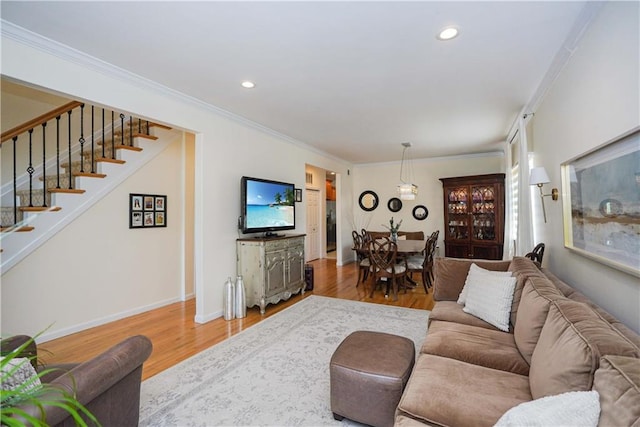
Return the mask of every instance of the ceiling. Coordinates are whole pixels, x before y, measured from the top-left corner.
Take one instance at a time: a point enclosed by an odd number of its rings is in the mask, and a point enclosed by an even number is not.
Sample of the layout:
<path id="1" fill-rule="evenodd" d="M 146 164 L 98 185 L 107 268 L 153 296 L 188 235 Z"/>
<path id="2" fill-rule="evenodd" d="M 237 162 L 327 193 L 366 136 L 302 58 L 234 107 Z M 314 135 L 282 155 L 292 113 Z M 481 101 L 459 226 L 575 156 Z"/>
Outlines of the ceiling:
<path id="1" fill-rule="evenodd" d="M 580 1 L 422 2 L 112 2 L 4 1 L 0 2 L 1 18 L 143 77 L 267 127 L 337 157 L 355 163 L 397 161 L 402 157 L 402 142 L 411 141 L 413 159 L 498 151 L 517 115 L 531 101 L 587 2 Z M 436 33 L 448 24 L 459 27 L 461 35 L 450 41 L 437 41 Z M 244 89 L 239 85 L 244 79 L 256 82 L 255 89 Z"/>

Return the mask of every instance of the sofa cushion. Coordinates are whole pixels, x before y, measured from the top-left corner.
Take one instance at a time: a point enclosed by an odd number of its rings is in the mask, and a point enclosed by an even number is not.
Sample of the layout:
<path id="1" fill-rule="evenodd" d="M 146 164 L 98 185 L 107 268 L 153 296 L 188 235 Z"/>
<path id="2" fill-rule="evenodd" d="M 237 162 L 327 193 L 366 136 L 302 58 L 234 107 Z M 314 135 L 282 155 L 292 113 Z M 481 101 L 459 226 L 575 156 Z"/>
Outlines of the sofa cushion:
<path id="1" fill-rule="evenodd" d="M 477 317 L 464 312 L 462 306 L 453 301 L 438 301 L 429 314 L 428 324 L 430 328 L 431 322 L 437 320 L 458 323 L 467 325 L 480 327 L 497 331 L 498 329 L 492 325 Z"/>
<path id="2" fill-rule="evenodd" d="M 395 418 L 394 427 L 424 427 L 425 423 L 407 416 L 398 414 Z"/>
<path id="3" fill-rule="evenodd" d="M 520 302 L 524 284 L 529 277 L 544 277 L 544 275 L 531 259 L 523 257 L 514 257 L 511 262 L 508 271 L 512 272 L 513 276 L 517 278 L 517 280 L 514 292 L 510 317 L 510 321 L 512 328 L 515 327 L 517 317 L 517 313 Z"/>
<path id="4" fill-rule="evenodd" d="M 484 269 L 480 267 L 476 264 L 472 263 L 469 269 L 465 283 L 457 301 L 458 304 L 465 305 L 468 291 L 472 283 L 475 283 L 483 280 L 483 276 L 486 275 L 497 277 L 511 277 L 512 273 L 509 271 L 495 271 Z"/>
<path id="5" fill-rule="evenodd" d="M 480 267 L 488 270 L 499 271 L 506 271 L 509 266 L 511 261 L 484 261 L 466 259 L 444 258 L 434 258 L 434 292 L 433 297 L 435 301 L 457 301 L 460 293 L 464 285 L 469 270 L 472 263 L 476 263 Z"/>
<path id="6" fill-rule="evenodd" d="M 636 346 L 600 317 L 589 307 L 584 304 L 565 299 L 560 299 L 552 302 L 538 341 L 532 356 L 529 376 L 532 397 L 537 398 L 572 391 L 586 391 L 592 389 L 594 372 L 598 368 L 600 356 L 610 354 L 640 357 L 640 351 Z"/>
<path id="7" fill-rule="evenodd" d="M 528 378 L 525 376 L 475 365 L 453 359 L 422 353 L 418 358 L 411 376 L 398 406 L 397 415 L 404 415 L 430 423 L 451 426 L 492 426 L 509 409 L 525 401 L 531 400 Z"/>
<path id="8" fill-rule="evenodd" d="M 600 367 L 595 373 L 593 388 L 600 394 L 601 413 L 600 426 L 635 426 L 640 425 L 640 359 L 636 358 L 609 355 L 600 358 Z"/>
<path id="9" fill-rule="evenodd" d="M 500 277 L 492 275 L 484 274 L 479 276 L 473 281 L 469 283 L 469 289 L 466 303 L 463 311 L 480 318 L 486 321 L 501 330 L 507 332 L 509 331 L 509 322 L 514 291 L 516 281 L 516 277 Z"/>
<path id="10" fill-rule="evenodd" d="M 41 386 L 41 381 L 29 358 L 21 357 L 11 357 L 0 357 L 3 365 L 2 368 L 2 391 L 7 391 L 19 389 L 26 391 Z"/>
<path id="11" fill-rule="evenodd" d="M 430 354 L 454 359 L 486 367 L 528 376 L 529 366 L 519 353 L 513 335 L 495 330 L 444 321 L 433 321 L 429 327 L 428 335 L 421 348 L 421 353 Z"/>
<path id="12" fill-rule="evenodd" d="M 525 360 L 530 364 L 532 355 L 539 338 L 541 331 L 546 319 L 551 301 L 564 297 L 550 281 L 544 278 L 538 277 L 531 277 L 526 280 L 518 310 L 518 320 L 515 325 L 514 330 L 514 337 L 519 350 Z"/>
<path id="13" fill-rule="evenodd" d="M 549 396 L 523 403 L 509 410 L 500 418 L 495 427 L 523 426 L 534 427 L 561 426 L 597 427 L 600 413 L 600 406 L 597 392 L 593 391 L 570 392 Z"/>
<path id="14" fill-rule="evenodd" d="M 604 319 L 611 324 L 620 332 L 637 346 L 640 347 L 640 335 L 639 335 L 612 315 L 594 303 L 588 298 L 585 295 L 571 287 L 561 280 L 547 269 L 542 269 L 542 271 L 551 281 L 566 297 L 575 301 L 582 302 L 588 305 L 593 309 Z"/>

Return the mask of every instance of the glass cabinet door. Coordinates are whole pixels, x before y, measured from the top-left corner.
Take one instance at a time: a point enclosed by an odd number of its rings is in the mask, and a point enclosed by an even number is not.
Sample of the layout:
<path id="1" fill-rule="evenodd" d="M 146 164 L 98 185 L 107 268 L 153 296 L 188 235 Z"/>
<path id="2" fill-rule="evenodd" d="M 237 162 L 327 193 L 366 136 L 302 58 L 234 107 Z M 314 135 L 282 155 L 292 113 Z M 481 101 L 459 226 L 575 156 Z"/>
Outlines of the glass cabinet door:
<path id="1" fill-rule="evenodd" d="M 448 206 L 448 222 L 447 231 L 449 239 L 456 239 L 465 240 L 469 239 L 469 207 L 468 203 L 469 199 L 469 187 L 459 187 L 457 188 L 451 188 L 447 190 Z"/>
<path id="2" fill-rule="evenodd" d="M 494 185 L 486 186 L 471 186 L 472 204 L 471 208 L 472 224 L 472 240 L 495 240 L 496 236 L 496 211 L 497 209 L 496 190 Z"/>

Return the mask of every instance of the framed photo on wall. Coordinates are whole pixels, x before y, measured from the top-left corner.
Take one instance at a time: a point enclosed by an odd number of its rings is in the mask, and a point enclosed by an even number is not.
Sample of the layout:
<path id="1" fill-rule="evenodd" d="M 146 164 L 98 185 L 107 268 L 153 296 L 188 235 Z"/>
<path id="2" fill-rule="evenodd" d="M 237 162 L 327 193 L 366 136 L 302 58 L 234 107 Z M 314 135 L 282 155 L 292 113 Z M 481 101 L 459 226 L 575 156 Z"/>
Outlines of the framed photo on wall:
<path id="1" fill-rule="evenodd" d="M 130 203 L 129 210 L 129 229 L 163 227 L 167 227 L 167 195 L 159 195 L 130 193 L 129 198 Z"/>
<path id="2" fill-rule="evenodd" d="M 637 127 L 592 150 L 561 164 L 563 192 L 564 246 L 573 252 L 634 275 L 640 278 L 640 127 Z"/>

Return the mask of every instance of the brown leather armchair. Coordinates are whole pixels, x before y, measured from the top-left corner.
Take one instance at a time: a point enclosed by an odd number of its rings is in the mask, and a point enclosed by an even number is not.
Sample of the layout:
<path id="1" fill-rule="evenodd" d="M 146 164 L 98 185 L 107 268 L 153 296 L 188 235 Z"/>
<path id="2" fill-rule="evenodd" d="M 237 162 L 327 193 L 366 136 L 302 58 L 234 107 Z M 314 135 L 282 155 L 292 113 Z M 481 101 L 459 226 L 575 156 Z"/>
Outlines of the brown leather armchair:
<path id="1" fill-rule="evenodd" d="M 152 343 L 147 337 L 140 335 L 128 338 L 97 356 L 81 364 L 49 365 L 44 368 L 60 368 L 40 380 L 75 394 L 76 398 L 89 410 L 104 427 L 113 426 L 137 426 L 139 418 L 140 388 L 143 362 L 151 355 Z M 47 426 L 76 426 L 75 422 L 67 413 L 58 407 L 45 406 Z M 7 354 L 31 338 L 23 335 L 2 340 L 2 353 Z M 33 342 L 22 352 L 24 357 L 37 356 L 37 345 Z M 34 417 L 40 417 L 40 410 L 35 406 L 29 405 L 20 407 Z M 31 362 L 40 369 L 35 358 Z"/>

